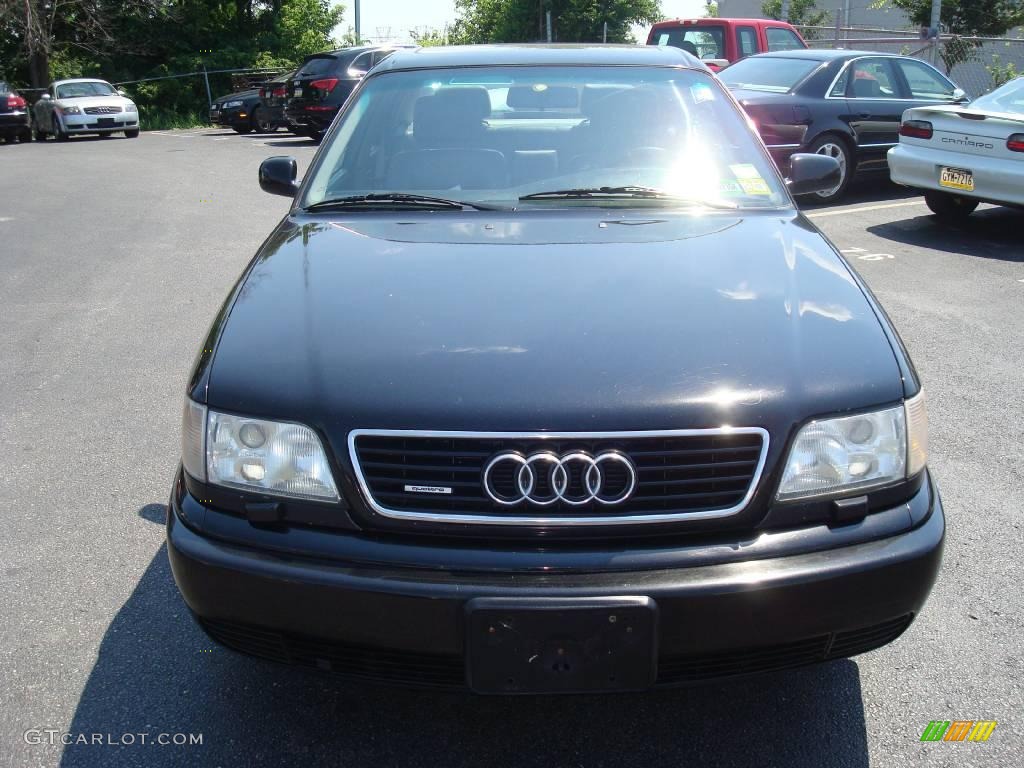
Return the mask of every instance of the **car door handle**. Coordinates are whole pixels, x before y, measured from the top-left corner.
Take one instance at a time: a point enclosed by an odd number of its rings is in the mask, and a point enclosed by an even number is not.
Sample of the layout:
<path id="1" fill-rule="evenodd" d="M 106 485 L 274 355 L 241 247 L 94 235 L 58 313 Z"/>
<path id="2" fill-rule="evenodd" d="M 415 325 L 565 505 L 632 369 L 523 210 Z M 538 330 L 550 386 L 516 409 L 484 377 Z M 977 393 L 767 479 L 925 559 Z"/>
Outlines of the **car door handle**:
<path id="1" fill-rule="evenodd" d="M 864 119 L 868 119 L 873 116 L 872 115 L 871 113 L 860 113 L 859 118 Z"/>

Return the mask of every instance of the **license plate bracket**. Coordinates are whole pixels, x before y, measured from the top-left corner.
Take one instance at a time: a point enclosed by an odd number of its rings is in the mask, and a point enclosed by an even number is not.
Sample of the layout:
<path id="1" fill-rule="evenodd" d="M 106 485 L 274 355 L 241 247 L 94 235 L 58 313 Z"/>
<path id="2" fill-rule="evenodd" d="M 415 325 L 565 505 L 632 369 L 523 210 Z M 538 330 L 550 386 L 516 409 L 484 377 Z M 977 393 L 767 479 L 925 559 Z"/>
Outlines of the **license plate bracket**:
<path id="1" fill-rule="evenodd" d="M 655 682 L 657 670 L 657 606 L 648 596 L 577 599 L 547 598 L 475 598 L 466 606 L 466 680 L 475 692 L 488 694 L 579 693 L 605 691 L 635 691 L 647 689 Z"/>
<path id="2" fill-rule="evenodd" d="M 975 186 L 972 170 L 968 169 L 948 167 L 944 166 L 940 168 L 939 181 L 940 186 L 963 191 L 975 191 Z"/>
<path id="3" fill-rule="evenodd" d="M 97 121 L 100 126 L 113 126 L 115 123 L 115 119 L 110 117 L 100 117 Z"/>

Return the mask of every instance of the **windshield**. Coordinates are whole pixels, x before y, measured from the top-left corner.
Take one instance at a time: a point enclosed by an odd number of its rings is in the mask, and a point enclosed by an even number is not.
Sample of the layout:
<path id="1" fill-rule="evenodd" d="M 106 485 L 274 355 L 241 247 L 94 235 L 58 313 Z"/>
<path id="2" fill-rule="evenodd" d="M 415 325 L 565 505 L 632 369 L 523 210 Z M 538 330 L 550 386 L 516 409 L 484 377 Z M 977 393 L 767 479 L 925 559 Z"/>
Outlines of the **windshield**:
<path id="1" fill-rule="evenodd" d="M 789 92 L 817 67 L 822 63 L 816 60 L 763 56 L 758 56 L 741 60 L 720 72 L 719 77 L 729 88 L 781 93 Z"/>
<path id="2" fill-rule="evenodd" d="M 997 112 L 1024 114 L 1024 77 L 1018 77 L 993 91 L 977 99 L 969 106 L 973 109 L 979 109 Z"/>
<path id="3" fill-rule="evenodd" d="M 57 89 L 57 98 L 71 98 L 95 96 L 103 96 L 112 95 L 116 93 L 115 89 L 107 83 L 96 81 L 90 81 L 88 82 L 78 82 L 62 84 Z"/>
<path id="4" fill-rule="evenodd" d="M 666 206 L 686 200 L 725 203 L 730 207 L 778 207 L 789 202 L 777 175 L 740 112 L 709 73 L 691 70 L 653 67 L 558 67 L 467 68 L 385 72 L 369 78 L 328 138 L 301 204 L 304 208 L 328 200 L 357 195 L 413 193 L 472 203 L 514 207 L 574 205 L 631 206 Z M 525 196 L 570 190 L 601 190 L 601 195 L 554 195 L 523 202 Z"/>

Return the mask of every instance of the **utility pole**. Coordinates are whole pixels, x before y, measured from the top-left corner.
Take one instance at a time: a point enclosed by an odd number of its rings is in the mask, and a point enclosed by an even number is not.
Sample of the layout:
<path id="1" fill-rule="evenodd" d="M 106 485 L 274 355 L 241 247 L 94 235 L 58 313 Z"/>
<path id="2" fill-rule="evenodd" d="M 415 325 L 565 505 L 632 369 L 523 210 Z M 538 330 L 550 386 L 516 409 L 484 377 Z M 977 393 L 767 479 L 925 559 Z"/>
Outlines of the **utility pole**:
<path id="1" fill-rule="evenodd" d="M 937 64 L 939 48 L 939 29 L 941 10 L 941 0 L 932 0 L 930 27 L 929 34 L 934 34 L 932 45 L 931 58 L 933 66 Z"/>
<path id="2" fill-rule="evenodd" d="M 839 46 L 843 16 L 843 11 L 841 7 L 836 9 L 835 14 L 834 39 L 834 48 L 838 48 Z"/>
<path id="3" fill-rule="evenodd" d="M 550 43 L 552 42 L 552 29 L 551 12 L 549 9 L 546 13 L 546 30 L 547 42 Z"/>
<path id="4" fill-rule="evenodd" d="M 782 0 L 781 9 L 781 20 L 785 22 L 789 22 L 789 14 L 790 0 Z"/>
<path id="5" fill-rule="evenodd" d="M 353 0 L 354 4 L 354 30 L 355 44 L 360 45 L 362 40 L 361 36 L 360 13 L 360 0 Z"/>

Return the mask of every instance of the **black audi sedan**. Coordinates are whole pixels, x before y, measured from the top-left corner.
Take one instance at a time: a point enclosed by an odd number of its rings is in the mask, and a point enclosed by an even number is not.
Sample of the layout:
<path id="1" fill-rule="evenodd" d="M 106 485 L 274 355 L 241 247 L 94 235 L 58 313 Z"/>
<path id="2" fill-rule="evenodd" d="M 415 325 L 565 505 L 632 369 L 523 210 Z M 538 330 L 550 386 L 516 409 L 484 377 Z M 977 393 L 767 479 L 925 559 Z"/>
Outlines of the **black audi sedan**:
<path id="1" fill-rule="evenodd" d="M 822 203 L 841 199 L 856 173 L 888 172 L 886 153 L 897 144 L 902 114 L 908 108 L 947 103 L 965 103 L 967 94 L 935 68 L 917 58 L 872 52 L 843 50 L 794 50 L 750 56 L 722 71 L 719 75 L 753 120 L 768 149 L 785 174 L 790 157 L 796 153 L 819 153 L 837 158 L 842 175 L 836 186 L 815 194 Z"/>
<path id="2" fill-rule="evenodd" d="M 274 124 L 270 110 L 264 106 L 260 88 L 249 88 L 220 97 L 212 103 L 209 116 L 210 122 L 215 125 L 233 129 L 237 133 L 245 135 L 252 132 L 269 133 L 279 126 Z"/>
<path id="3" fill-rule="evenodd" d="M 834 186 L 839 170 L 833 157 L 794 155 L 784 181 L 730 94 L 698 60 L 675 47 L 469 47 L 398 52 L 372 71 L 352 95 L 300 183 L 291 157 L 268 158 L 259 169 L 261 187 L 295 201 L 253 258 L 217 315 L 194 363 L 184 403 L 182 461 L 171 492 L 167 531 L 171 569 L 187 605 L 212 639 L 246 654 L 374 681 L 507 693 L 641 690 L 819 662 L 866 652 L 896 639 L 922 609 L 940 564 L 945 522 L 937 488 L 926 466 L 927 425 L 922 385 L 896 331 L 857 273 L 793 203 L 792 194 Z"/>

